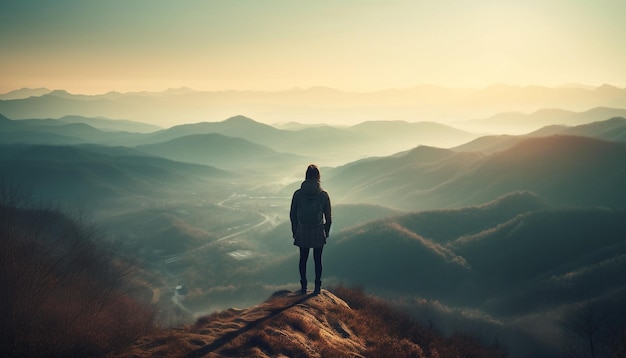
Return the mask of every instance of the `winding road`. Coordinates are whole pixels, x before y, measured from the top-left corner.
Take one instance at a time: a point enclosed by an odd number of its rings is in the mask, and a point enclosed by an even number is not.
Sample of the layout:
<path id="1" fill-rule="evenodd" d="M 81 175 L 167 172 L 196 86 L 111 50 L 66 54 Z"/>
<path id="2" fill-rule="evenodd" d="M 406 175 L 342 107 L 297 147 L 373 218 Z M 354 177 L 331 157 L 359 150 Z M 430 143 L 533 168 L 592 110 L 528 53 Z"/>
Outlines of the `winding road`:
<path id="1" fill-rule="evenodd" d="M 167 265 L 190 257 L 198 253 L 209 246 L 217 242 L 228 240 L 237 237 L 271 223 L 273 216 L 261 212 L 242 209 L 238 207 L 226 205 L 229 201 L 247 199 L 259 199 L 255 197 L 234 193 L 229 196 L 215 205 L 231 210 L 261 215 L 263 219 L 253 225 L 247 225 L 239 230 L 202 245 L 187 250 L 177 255 L 168 257 L 159 266 L 167 278 L 167 284 L 172 295 L 171 301 L 177 306 L 185 312 L 193 314 L 181 301 L 181 296 L 179 292 L 175 287 L 179 285 L 180 281 L 176 275 L 167 269 Z M 281 197 L 260 197 L 263 199 L 285 199 Z"/>

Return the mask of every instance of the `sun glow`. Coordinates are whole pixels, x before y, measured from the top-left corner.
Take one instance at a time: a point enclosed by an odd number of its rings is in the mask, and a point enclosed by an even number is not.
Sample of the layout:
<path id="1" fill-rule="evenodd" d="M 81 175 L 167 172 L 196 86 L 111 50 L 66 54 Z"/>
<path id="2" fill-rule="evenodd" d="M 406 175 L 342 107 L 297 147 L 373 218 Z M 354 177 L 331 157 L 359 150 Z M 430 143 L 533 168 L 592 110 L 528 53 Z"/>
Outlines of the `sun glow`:
<path id="1" fill-rule="evenodd" d="M 391 1 L 287 3 L 272 0 L 261 3 L 253 1 L 227 2 L 210 1 L 173 3 L 152 1 L 89 3 L 78 1 L 38 4 L 36 10 L 27 2 L 2 2 L 0 14 L 0 46 L 4 51 L 0 60 L 1 92 L 27 87 L 44 87 L 91 94 L 118 91 L 162 90 L 168 88 L 186 86 L 201 90 L 281 90 L 296 87 L 328 86 L 346 90 L 364 91 L 409 87 L 425 83 L 456 87 L 484 87 L 493 83 L 552 85 L 571 83 L 626 85 L 626 72 L 620 60 L 625 57 L 626 28 L 615 17 L 626 10 L 626 3 L 608 0 L 591 3 L 578 1 L 526 2 L 475 2 L 470 5 L 460 1 L 438 3 L 395 0 Z"/>

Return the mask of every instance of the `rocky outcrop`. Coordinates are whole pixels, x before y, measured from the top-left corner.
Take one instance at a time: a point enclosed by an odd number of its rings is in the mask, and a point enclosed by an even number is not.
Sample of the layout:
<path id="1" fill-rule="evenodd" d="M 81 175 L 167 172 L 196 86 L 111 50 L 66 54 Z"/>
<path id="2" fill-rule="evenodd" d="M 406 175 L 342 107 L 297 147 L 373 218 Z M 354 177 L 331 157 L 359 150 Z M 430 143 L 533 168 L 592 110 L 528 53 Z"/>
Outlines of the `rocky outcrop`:
<path id="1" fill-rule="evenodd" d="M 116 357 L 152 357 L 157 356 L 180 357 L 229 357 L 236 356 L 259 357 L 296 356 L 318 357 L 329 356 L 345 356 L 360 357 L 365 350 L 365 342 L 355 334 L 345 317 L 351 317 L 352 311 L 347 303 L 328 291 L 323 290 L 319 295 L 304 295 L 288 291 L 278 291 L 262 304 L 245 309 L 231 309 L 199 319 L 195 324 L 180 328 L 161 331 L 157 334 L 142 338 L 126 350 L 112 355 Z"/>

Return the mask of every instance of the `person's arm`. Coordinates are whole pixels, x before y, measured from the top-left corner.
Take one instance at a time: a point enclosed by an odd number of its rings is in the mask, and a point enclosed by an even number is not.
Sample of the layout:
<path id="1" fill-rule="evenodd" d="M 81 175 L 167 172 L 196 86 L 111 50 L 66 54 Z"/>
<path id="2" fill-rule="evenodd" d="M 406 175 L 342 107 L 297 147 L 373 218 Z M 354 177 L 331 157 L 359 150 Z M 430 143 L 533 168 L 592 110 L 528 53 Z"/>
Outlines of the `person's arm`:
<path id="1" fill-rule="evenodd" d="M 292 233 L 292 237 L 295 239 L 296 234 L 297 230 L 297 202 L 296 198 L 298 191 L 295 191 L 293 195 L 291 203 L 290 213 L 290 217 Z"/>
<path id="2" fill-rule="evenodd" d="M 324 207 L 325 226 L 324 228 L 326 236 L 327 237 L 329 237 L 330 229 L 332 222 L 332 210 L 331 205 L 330 198 L 326 192 L 326 204 Z"/>

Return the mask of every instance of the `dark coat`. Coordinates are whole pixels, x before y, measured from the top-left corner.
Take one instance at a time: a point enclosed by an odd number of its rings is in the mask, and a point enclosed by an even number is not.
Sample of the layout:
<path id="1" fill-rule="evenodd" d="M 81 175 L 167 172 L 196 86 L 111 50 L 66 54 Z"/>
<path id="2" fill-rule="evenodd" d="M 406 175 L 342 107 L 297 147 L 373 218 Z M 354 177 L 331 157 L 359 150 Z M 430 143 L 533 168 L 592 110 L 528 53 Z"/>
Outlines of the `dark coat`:
<path id="1" fill-rule="evenodd" d="M 292 230 L 292 235 L 294 239 L 294 245 L 304 248 L 316 248 L 323 247 L 329 234 L 330 228 L 332 223 L 331 206 L 330 199 L 328 193 L 322 189 L 319 181 L 308 179 L 301 184 L 301 188 L 295 191 L 292 198 L 290 213 L 290 217 Z M 298 223 L 298 203 L 301 195 L 310 196 L 316 194 L 321 194 L 324 220 L 322 224 L 316 225 L 302 225 Z"/>

